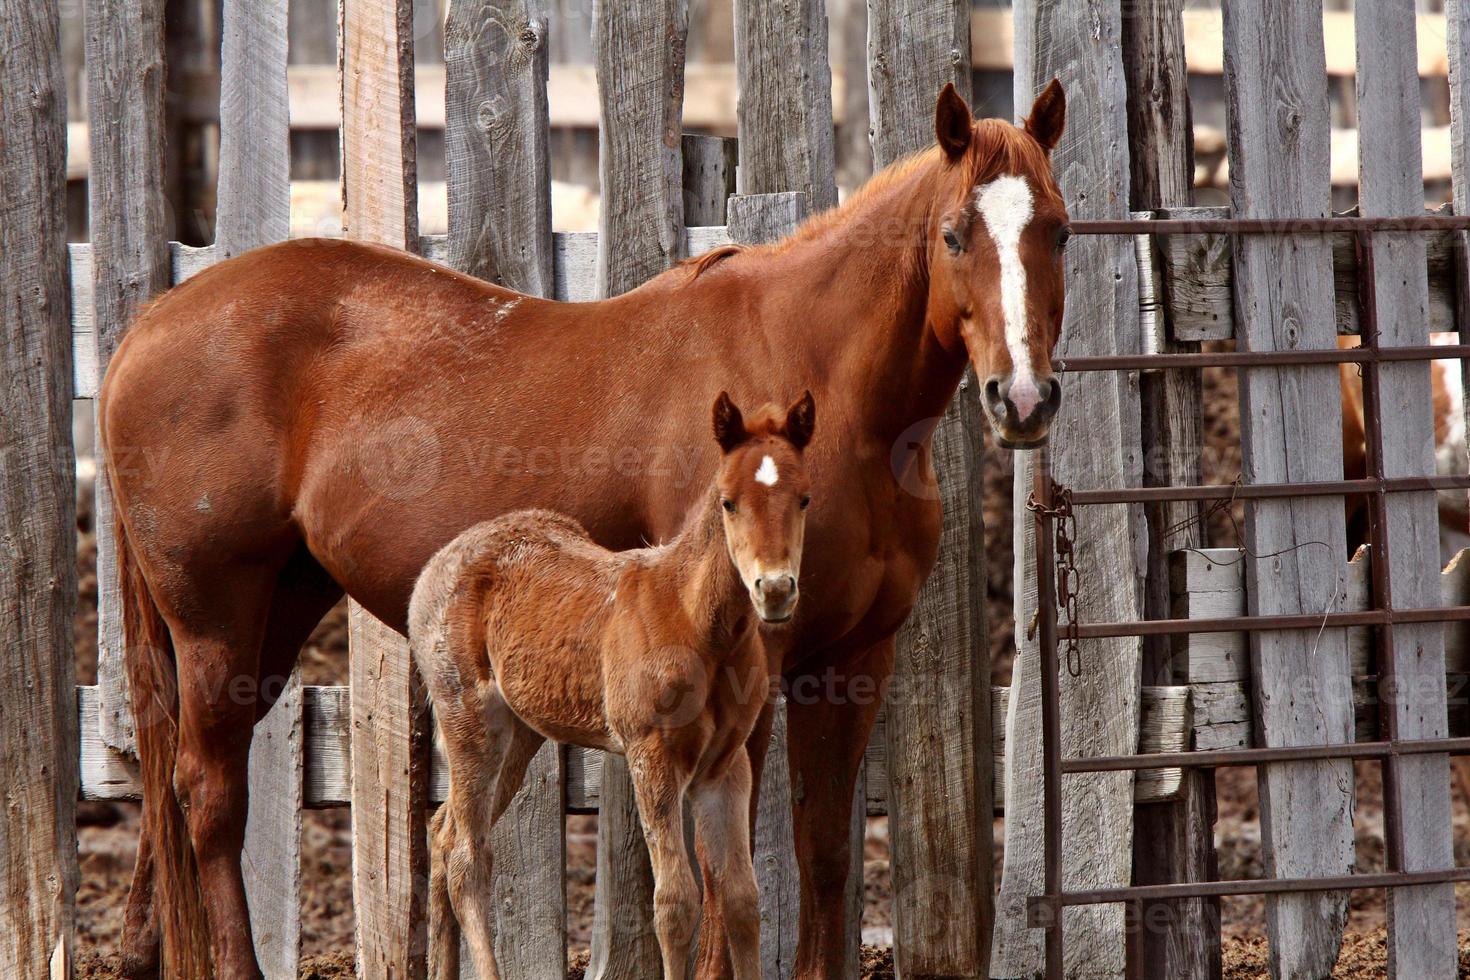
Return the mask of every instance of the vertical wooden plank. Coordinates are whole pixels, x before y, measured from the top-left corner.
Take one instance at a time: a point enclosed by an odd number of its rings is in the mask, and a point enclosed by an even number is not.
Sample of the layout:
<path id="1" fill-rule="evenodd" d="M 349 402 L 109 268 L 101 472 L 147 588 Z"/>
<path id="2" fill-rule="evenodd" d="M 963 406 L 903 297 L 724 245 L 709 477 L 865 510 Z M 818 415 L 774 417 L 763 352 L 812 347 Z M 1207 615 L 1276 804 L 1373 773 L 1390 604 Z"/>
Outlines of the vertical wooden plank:
<path id="1" fill-rule="evenodd" d="M 289 132 L 286 82 L 288 5 L 284 0 L 225 0 L 222 23 L 219 178 L 215 246 L 219 260 L 288 237 L 290 229 Z M 261 678 L 262 686 L 279 699 L 256 727 L 250 755 L 250 797 L 243 862 L 257 959 L 266 978 L 295 978 L 299 961 L 301 897 L 300 839 L 303 796 L 303 697 L 299 669 L 284 677 Z"/>
<path id="2" fill-rule="evenodd" d="M 169 286 L 169 261 L 164 196 L 164 125 L 163 0 L 112 0 L 86 4 L 86 55 L 91 168 L 88 185 L 93 264 L 96 361 L 99 381 L 135 307 Z M 133 752 L 135 745 L 125 677 L 122 624 L 115 545 L 111 532 L 98 533 L 99 649 L 98 675 L 102 698 L 100 722 L 104 740 L 119 751 Z M 112 527 L 112 501 L 104 460 L 99 460 L 94 506 L 95 526 L 106 530 Z"/>
<path id="3" fill-rule="evenodd" d="M 448 247 L 451 266 L 531 295 L 550 296 L 553 290 L 547 108 L 547 12 L 538 0 L 461 0 L 451 4 L 445 29 L 447 190 L 449 211 Z M 508 977 L 541 980 L 561 980 L 566 974 L 565 813 L 564 753 L 549 741 L 531 762 L 521 791 L 490 837 L 496 855 L 494 877 L 496 951 L 500 967 Z M 463 977 L 475 976 L 467 952 L 461 959 Z"/>
<path id="4" fill-rule="evenodd" d="M 754 842 L 756 871 L 760 890 L 762 977 L 768 980 L 785 980 L 793 976 L 797 942 L 797 925 L 799 914 L 799 872 L 796 864 L 787 745 L 787 715 L 784 697 L 776 707 L 771 739 L 762 774 Z M 732 242 L 755 243 L 776 240 L 791 232 L 810 212 L 810 199 L 804 191 L 737 196 L 729 200 L 729 231 Z"/>
<path id="5" fill-rule="evenodd" d="M 1183 0 L 1163 0 L 1157 4 L 1123 7 L 1122 42 L 1128 97 L 1131 209 L 1148 210 L 1193 206 L 1193 141 L 1182 23 Z M 1218 877 L 1213 838 L 1215 800 L 1213 772 L 1193 770 L 1184 773 L 1181 801 L 1137 808 L 1133 880 L 1139 884 L 1211 880 Z M 1146 373 L 1139 379 L 1145 485 L 1193 485 L 1202 482 L 1202 382 L 1197 371 L 1165 371 Z M 1129 943 L 1140 945 L 1145 975 L 1194 980 L 1217 978 L 1222 974 L 1218 898 L 1145 904 L 1141 921 L 1129 935 Z M 1200 547 L 1205 543 L 1198 502 L 1171 502 L 1147 508 L 1148 557 L 1144 593 L 1145 617 L 1168 618 L 1171 614 L 1169 555 L 1179 549 Z M 1153 637 L 1143 641 L 1143 684 L 1166 685 L 1175 682 L 1169 637 Z M 1159 304 L 1165 353 L 1198 351 L 1199 344 L 1174 341 L 1167 306 Z"/>
<path id="6" fill-rule="evenodd" d="M 1420 82 L 1417 69 L 1417 24 L 1413 0 L 1359 4 L 1355 17 L 1357 72 L 1360 212 L 1366 216 L 1419 216 L 1425 206 L 1420 141 Z M 1385 774 L 1385 806 L 1397 815 L 1403 838 L 1402 870 L 1450 868 L 1454 862 L 1448 755 L 1417 755 L 1397 760 L 1396 776 Z M 1438 884 L 1387 891 L 1389 976 L 1406 977 L 1454 976 L 1457 964 L 1454 884 Z M 1384 476 L 1391 477 L 1430 474 L 1436 471 L 1430 364 L 1424 361 L 1380 365 L 1380 398 Z M 1443 626 L 1436 624 L 1391 626 L 1397 682 L 1392 704 L 1382 710 L 1395 712 L 1399 737 L 1412 740 L 1448 737 Z M 1438 508 L 1434 492 L 1391 494 L 1385 499 L 1392 601 L 1398 607 L 1437 606 L 1441 600 Z M 1428 344 L 1426 254 L 1423 235 L 1382 233 L 1373 237 L 1378 334 L 1384 347 Z"/>
<path id="7" fill-rule="evenodd" d="M 734 138 L 686 134 L 682 136 L 684 222 L 689 227 L 726 225 L 726 202 L 735 189 L 738 160 L 738 143 Z"/>
<path id="8" fill-rule="evenodd" d="M 1119 4 L 1084 6 L 1060 0 L 1026 0 L 1016 6 L 1015 106 L 1023 114 L 1054 76 L 1066 87 L 1070 125 L 1053 156 L 1053 167 L 1073 218 L 1128 218 L 1128 137 Z M 999 976 L 1033 975 L 1041 969 L 1042 932 L 1026 930 L 1024 902 L 1043 887 L 1039 652 L 1035 642 L 1020 633 L 1006 724 L 1006 849 L 991 970 Z M 1140 425 L 1135 376 L 1125 373 L 1065 376 L 1061 409 L 1052 426 L 1051 468 L 1056 481 L 1076 487 L 1134 486 L 1140 479 Z M 1139 351 L 1138 274 L 1134 243 L 1126 238 L 1075 239 L 1067 248 L 1067 317 L 1058 349 L 1059 357 Z M 1060 679 L 1062 755 L 1131 753 L 1138 747 L 1140 643 L 1132 638 L 1084 644 L 1080 677 L 1063 670 Z M 1132 873 L 1133 773 L 1067 776 L 1063 783 L 1063 882 L 1068 887 L 1128 884 Z M 1134 564 L 1140 514 L 1126 507 L 1087 507 L 1077 513 L 1078 565 L 1082 575 L 1077 613 L 1083 621 L 1133 619 L 1142 611 L 1142 584 Z M 1115 905 L 1067 912 L 1067 971 L 1088 976 L 1119 976 L 1124 968 L 1123 909 Z M 1020 455 L 1015 480 L 1016 623 L 1029 623 L 1036 609 L 1035 548 L 1033 516 L 1021 505 L 1033 487 L 1032 455 Z"/>
<path id="9" fill-rule="evenodd" d="M 349 609 L 353 894 L 357 976 L 366 980 L 421 980 L 426 974 L 428 765 L 431 739 L 423 683 L 411 663 L 407 641 L 354 602 Z"/>
<path id="10" fill-rule="evenodd" d="M 600 296 L 623 293 L 669 267 L 681 257 L 684 224 L 680 136 L 687 18 L 687 0 L 636 0 L 612 12 L 601 3 L 594 9 L 593 28 L 599 95 L 600 178 L 602 193 L 596 278 Z M 586 974 L 595 980 L 642 980 L 659 972 L 661 960 L 652 926 L 652 875 L 625 759 L 611 755 L 604 757 L 598 827 L 598 850 L 591 960 Z"/>
<path id="11" fill-rule="evenodd" d="M 427 826 L 429 736 L 424 688 L 411 660 L 406 639 L 354 603 L 349 610 L 352 762 L 353 898 L 356 913 L 357 976 L 374 980 L 416 980 L 426 974 Z M 408 249 L 417 247 L 412 0 L 342 0 L 339 9 L 342 100 L 342 168 L 345 235 Z"/>
<path id="12" fill-rule="evenodd" d="M 900 975 L 978 976 L 986 972 L 991 935 L 992 845 L 992 771 L 989 755 L 989 645 L 985 630 L 983 591 L 972 578 L 984 563 L 981 510 L 969 506 L 981 477 L 975 437 L 983 427 L 975 383 L 965 381 L 933 437 L 932 448 L 946 518 L 938 561 L 897 641 L 894 687 L 907 695 L 887 702 L 890 848 L 894 896 L 894 956 Z M 944 83 L 953 81 L 961 93 L 969 93 L 969 3 L 964 0 L 876 0 L 869 5 L 868 71 L 875 166 L 884 167 L 904 155 L 934 145 L 934 105 Z"/>
<path id="13" fill-rule="evenodd" d="M 224 0 L 222 28 L 219 171 L 216 225 L 216 260 L 222 260 L 247 250 L 286 239 L 290 232 L 289 139 L 287 72 L 288 3 L 284 0 Z"/>
<path id="14" fill-rule="evenodd" d="M 813 211 L 824 210 L 836 204 L 831 76 L 827 55 L 828 35 L 824 0 L 794 0 L 780 5 L 753 0 L 737 0 L 735 7 L 735 57 L 738 86 L 737 117 L 740 138 L 739 190 L 744 195 L 796 190 L 808 194 Z"/>
<path id="15" fill-rule="evenodd" d="M 841 120 L 835 135 L 835 158 L 842 185 L 850 188 L 858 186 L 872 174 L 872 151 L 869 129 L 869 105 L 867 81 L 867 17 L 865 0 L 833 0 L 831 17 L 838 26 L 832 33 L 837 42 L 833 60 L 840 65 L 844 79 Z"/>
<path id="16" fill-rule="evenodd" d="M 552 296 L 551 233 L 547 90 L 547 14 L 542 0 L 463 0 L 450 5 L 445 32 L 446 98 L 446 154 L 449 220 L 449 264 L 460 270 L 536 296 Z"/>
<path id="17" fill-rule="evenodd" d="M 1325 217 L 1330 210 L 1328 97 L 1320 2 L 1282 4 L 1267 0 L 1234 0 L 1224 8 L 1225 66 L 1232 206 L 1238 217 Z M 1333 367 L 1293 367 L 1240 373 L 1243 475 L 1246 482 L 1337 480 L 1342 472 L 1339 375 Z M 1246 350 L 1335 347 L 1330 244 L 1321 236 L 1239 236 L 1234 244 L 1233 286 L 1237 345 Z M 1247 558 L 1248 611 L 1253 614 L 1322 612 L 1343 593 L 1347 564 L 1342 500 L 1313 499 L 1259 502 L 1247 510 L 1246 547 L 1259 558 Z M 1349 669 L 1344 631 L 1252 634 L 1251 662 L 1257 733 L 1269 746 L 1345 742 L 1353 739 L 1353 706 L 1334 694 Z M 1285 876 L 1346 874 L 1353 867 L 1353 766 L 1346 760 L 1266 765 L 1258 768 L 1264 857 L 1267 874 Z M 1275 976 L 1327 976 L 1336 960 L 1347 910 L 1347 896 L 1339 892 L 1268 897 L 1266 905 L 1271 969 Z"/>
<path id="18" fill-rule="evenodd" d="M 413 6 L 411 0 L 340 0 L 339 16 L 342 111 L 342 170 L 344 213 L 343 231 L 349 237 L 374 241 L 409 250 L 416 249 L 418 236 L 413 51 Z"/>
<path id="19" fill-rule="evenodd" d="M 66 241 L 66 98 L 56 4 L 44 0 L 24 0 L 8 5 L 0 31 L 0 183 L 5 217 L 0 226 L 0 434 L 0 635 L 6 655 L 0 659 L 0 689 L 11 693 L 0 719 L 0 782 L 5 786 L 6 816 L 0 823 L 0 975 L 24 980 L 69 979 L 78 877 L 75 820 L 78 791 L 78 732 L 72 638 L 77 583 L 75 568 L 75 464 L 71 434 L 72 360 Z"/>

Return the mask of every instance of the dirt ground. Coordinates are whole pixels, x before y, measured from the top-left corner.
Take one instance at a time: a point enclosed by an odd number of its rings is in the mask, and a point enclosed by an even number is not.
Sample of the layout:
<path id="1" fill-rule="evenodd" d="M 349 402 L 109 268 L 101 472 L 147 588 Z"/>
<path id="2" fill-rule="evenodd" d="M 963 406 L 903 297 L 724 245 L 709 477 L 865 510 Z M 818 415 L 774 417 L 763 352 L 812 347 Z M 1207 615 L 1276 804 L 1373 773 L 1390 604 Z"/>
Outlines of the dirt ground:
<path id="1" fill-rule="evenodd" d="M 136 846 L 138 807 L 127 804 L 84 804 L 79 814 L 81 885 L 78 898 L 79 978 L 110 978 Z M 352 976 L 353 917 L 350 886 L 351 844 L 347 810 L 307 811 L 303 821 L 303 979 L 333 980 Z M 1009 683 L 1011 642 L 1011 469 L 1007 454 L 987 456 L 986 520 L 994 682 Z M 1255 776 L 1249 769 L 1218 770 L 1218 819 L 1215 836 L 1223 879 L 1263 875 Z M 891 954 L 886 948 L 891 923 L 886 819 L 870 819 L 865 847 L 864 976 L 877 979 L 893 977 Z M 581 978 L 591 926 L 596 832 L 596 817 L 572 816 L 567 823 L 570 976 Z M 1206 372 L 1206 480 L 1226 484 L 1239 473 L 1234 376 L 1227 371 Z M 1356 892 L 1336 978 L 1375 978 L 1385 975 L 1383 892 Z M 1267 975 L 1262 899 L 1249 897 L 1224 901 L 1225 977 L 1240 980 Z M 76 624 L 78 682 L 96 683 L 96 587 L 89 505 L 79 506 L 81 595 Z M 1382 795 L 1375 764 L 1357 766 L 1357 854 L 1359 871 L 1383 868 Z M 317 631 L 302 658 L 307 684 L 345 684 L 345 621 L 340 608 Z M 1470 865 L 1470 809 L 1458 787 L 1455 799 L 1456 862 Z M 1462 978 L 1470 974 L 1470 886 L 1459 886 Z M 1236 543 L 1229 513 L 1211 515 L 1210 542 L 1218 547 Z M 1004 820 L 996 820 L 997 856 L 1004 833 Z"/>

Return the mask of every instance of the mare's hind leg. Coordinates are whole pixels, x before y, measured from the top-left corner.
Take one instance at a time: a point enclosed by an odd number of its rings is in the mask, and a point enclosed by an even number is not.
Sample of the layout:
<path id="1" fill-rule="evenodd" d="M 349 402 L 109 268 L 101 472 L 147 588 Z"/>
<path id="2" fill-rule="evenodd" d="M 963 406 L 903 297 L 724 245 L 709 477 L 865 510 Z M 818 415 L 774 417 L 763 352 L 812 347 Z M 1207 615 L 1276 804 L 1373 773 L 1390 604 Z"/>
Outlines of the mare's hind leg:
<path id="1" fill-rule="evenodd" d="M 255 715 L 257 722 L 269 710 L 312 630 L 342 595 L 342 590 L 309 554 L 303 543 L 277 576 L 261 651 Z M 145 813 L 140 830 L 139 845 L 124 923 L 120 971 L 127 980 L 150 980 L 159 976 L 161 935 L 154 905 L 153 837 Z"/>
<path id="2" fill-rule="evenodd" d="M 451 790 L 443 808 L 442 838 L 436 835 L 434 863 L 440 864 L 447 894 L 481 980 L 496 980 L 499 974 L 493 950 L 493 854 L 489 833 L 520 787 L 526 770 L 543 739 L 514 715 L 492 679 L 480 681 L 474 694 L 467 693 L 462 700 L 435 701 L 435 709 L 451 771 Z M 443 947 L 451 938 L 436 928 L 435 962 L 449 962 L 450 955 Z M 431 901 L 436 888 L 431 882 Z"/>
<path id="3" fill-rule="evenodd" d="M 133 878 L 126 908 L 121 946 L 120 975 L 127 980 L 154 980 L 160 974 L 160 947 L 161 939 L 159 922 L 155 913 L 153 843 L 147 812 L 144 807 Z"/>
<path id="4" fill-rule="evenodd" d="M 261 650 L 276 583 L 276 568 L 253 563 L 191 570 L 187 602 L 160 606 L 174 640 L 179 687 L 179 739 L 174 776 L 175 791 L 184 812 L 198 870 L 202 899 L 207 910 L 214 975 L 221 980 L 254 980 L 261 975 L 254 953 L 241 865 L 248 798 L 248 756 L 257 707 L 254 688 L 243 698 L 234 682 L 236 678 L 258 679 Z"/>

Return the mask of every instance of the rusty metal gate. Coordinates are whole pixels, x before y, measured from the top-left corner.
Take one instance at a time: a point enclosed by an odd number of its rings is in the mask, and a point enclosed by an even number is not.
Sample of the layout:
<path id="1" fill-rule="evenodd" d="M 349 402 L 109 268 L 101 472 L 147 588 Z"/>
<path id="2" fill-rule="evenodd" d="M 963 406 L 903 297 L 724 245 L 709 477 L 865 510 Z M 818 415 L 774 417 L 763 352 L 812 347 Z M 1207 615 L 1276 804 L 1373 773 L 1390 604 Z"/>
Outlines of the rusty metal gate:
<path id="1" fill-rule="evenodd" d="M 1391 477 L 1384 476 L 1380 369 L 1383 362 L 1467 357 L 1470 344 L 1380 347 L 1374 276 L 1374 234 L 1381 232 L 1470 231 L 1470 217 L 1427 216 L 1406 218 L 1232 219 L 1073 222 L 1075 235 L 1202 234 L 1269 235 L 1350 233 L 1355 240 L 1359 279 L 1361 346 L 1353 348 L 1071 357 L 1055 365 L 1059 373 L 1279 366 L 1355 363 L 1361 365 L 1367 472 L 1364 479 L 1291 483 L 1072 489 L 1052 483 L 1045 449 L 1039 452 L 1035 486 L 1028 504 L 1036 523 L 1044 781 L 1044 892 L 1028 899 L 1028 924 L 1045 930 L 1046 977 L 1063 978 L 1063 909 L 1074 906 L 1121 903 L 1136 907 L 1145 901 L 1241 895 L 1399 887 L 1470 880 L 1470 867 L 1405 871 L 1402 798 L 1395 790 L 1400 758 L 1416 754 L 1470 755 L 1470 737 L 1401 740 L 1397 718 L 1394 625 L 1470 621 L 1470 606 L 1395 608 L 1390 571 L 1386 495 L 1399 492 L 1470 488 L 1470 475 Z M 1264 763 L 1328 759 L 1378 760 L 1382 765 L 1387 869 L 1382 873 L 1185 882 L 1068 891 L 1062 887 L 1062 778 L 1065 774 L 1178 767 L 1254 766 Z M 1060 737 L 1058 602 L 1069 612 L 1063 627 L 1069 670 L 1077 672 L 1076 643 L 1082 639 L 1238 631 L 1295 630 L 1353 626 L 1371 628 L 1381 727 L 1379 740 L 1331 744 L 1063 758 Z M 1118 622 L 1077 623 L 1075 619 L 1074 507 L 1106 504 L 1138 504 L 1180 500 L 1222 501 L 1315 496 L 1367 496 L 1371 607 L 1362 611 Z M 1469 326 L 1463 294 L 1457 315 L 1462 341 Z M 1142 957 L 1129 957 L 1129 976 L 1141 976 Z"/>

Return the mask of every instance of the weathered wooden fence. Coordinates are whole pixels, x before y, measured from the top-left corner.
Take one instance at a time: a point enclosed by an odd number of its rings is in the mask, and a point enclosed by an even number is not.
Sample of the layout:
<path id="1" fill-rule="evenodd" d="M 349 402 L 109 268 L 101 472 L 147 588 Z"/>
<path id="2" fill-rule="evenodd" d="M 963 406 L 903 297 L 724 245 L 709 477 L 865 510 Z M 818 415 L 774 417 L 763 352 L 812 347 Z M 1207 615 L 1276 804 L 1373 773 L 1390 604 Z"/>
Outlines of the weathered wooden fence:
<path id="1" fill-rule="evenodd" d="M 0 865 L 7 877 L 0 973 L 27 978 L 68 974 L 75 885 L 74 799 L 130 799 L 138 794 L 104 479 L 99 484 L 100 681 L 71 698 L 72 470 L 66 399 L 92 397 L 132 308 L 211 263 L 289 234 L 287 0 L 224 0 L 217 242 L 197 250 L 168 242 L 163 187 L 162 0 L 98 0 L 87 6 L 91 243 L 64 247 L 65 119 L 54 3 L 13 0 L 1 27 L 4 325 L 0 437 L 0 625 L 7 642 L 0 752 L 12 819 L 0 823 Z M 423 238 L 417 224 L 412 8 L 408 0 L 342 0 L 340 27 L 344 234 L 405 248 L 531 293 L 573 300 L 613 294 L 715 244 L 773 238 L 836 199 L 823 2 L 735 3 L 739 141 L 683 138 L 685 0 L 628 0 L 592 22 L 604 202 L 599 233 L 552 234 L 549 215 L 548 11 L 540 0 L 460 0 L 443 30 L 448 235 Z M 1040 934 L 1025 927 L 1025 897 L 1039 891 L 1039 707 L 1035 655 L 1023 629 L 1012 689 L 990 688 L 979 492 L 979 418 L 969 384 L 936 435 L 948 520 L 941 560 L 899 645 L 899 671 L 924 677 L 923 697 L 892 706 L 871 743 L 853 812 L 847 977 L 857 976 L 862 818 L 887 813 L 893 842 L 895 956 L 902 976 L 1032 976 L 1040 970 Z M 360 975 L 414 977 L 424 969 L 424 815 L 447 788 L 442 762 L 414 765 L 430 748 L 422 695 L 400 636 L 354 608 L 350 686 L 311 689 L 294 677 L 256 735 L 246 862 L 258 953 L 269 978 L 296 976 L 299 946 L 301 808 L 373 801 L 352 811 Z M 1198 24 L 1173 0 L 1150 5 L 1022 0 L 1013 21 L 1018 106 L 1056 74 L 1070 91 L 1070 127 L 1054 162 L 1074 217 L 1109 218 L 1189 207 L 1192 182 L 1184 57 Z M 1061 355 L 1150 351 L 1229 337 L 1250 348 L 1329 344 L 1355 323 L 1356 274 L 1348 245 L 1232 244 L 1203 236 L 1155 241 L 1086 238 L 1069 249 L 1069 320 Z M 1319 645 L 1202 635 L 1172 646 L 1117 639 L 1087 645 L 1083 676 L 1063 679 L 1067 751 L 1106 754 L 1350 737 L 1370 724 L 1347 703 L 1282 707 L 1272 678 L 1314 675 L 1326 691 L 1368 672 L 1352 632 L 1330 631 Z M 500 834 L 496 911 L 508 977 L 562 977 L 566 958 L 564 813 L 601 813 L 592 977 L 639 978 L 656 974 L 648 869 L 624 767 L 595 753 L 546 747 Z M 1316 6 L 1233 0 L 1222 22 L 1236 213 L 1317 216 L 1327 208 L 1326 77 L 1321 11 Z M 1200 539 L 1175 526 L 1189 509 L 1093 508 L 1083 525 L 1083 619 L 1160 618 L 1180 609 L 1310 611 L 1338 591 L 1349 609 L 1364 566 L 1340 552 L 1228 564 L 1217 553 L 1169 554 Z M 1068 885 L 1199 879 L 1213 874 L 1213 785 L 1206 772 L 1163 770 L 1077 777 L 1067 786 Z M 1199 482 L 1199 386 L 1182 378 L 1099 374 L 1071 380 L 1054 435 L 1054 473 L 1077 486 Z M 1416 213 L 1421 203 L 1414 65 L 1424 65 L 1425 24 L 1447 23 L 1457 200 L 1470 198 L 1466 121 L 1470 1 L 1452 0 L 1442 21 L 1385 13 L 1356 22 L 1396 42 L 1358 46 L 1364 213 Z M 865 73 L 878 165 L 931 142 L 933 96 L 946 80 L 967 87 L 966 52 L 980 50 L 967 0 L 871 0 Z M 1277 367 L 1247 383 L 1246 480 L 1339 477 L 1335 370 Z M 1068 913 L 1075 972 L 1121 976 L 1126 934 L 1155 976 L 1208 977 L 1219 972 L 1218 909 L 1199 900 L 1182 906 L 1165 933 L 1140 937 L 1117 908 Z M 1340 763 L 1264 767 L 1268 857 L 1279 869 L 1341 871 L 1351 859 L 1351 808 L 1294 819 L 1295 791 L 1347 801 Z M 1443 235 L 1392 250 L 1379 264 L 1401 343 L 1465 322 L 1464 244 Z M 779 720 L 756 834 L 767 977 L 791 975 L 797 895 Z M 1273 965 L 1318 974 L 1336 953 L 1345 904 L 1331 895 L 1273 899 Z M 1309 538 L 1342 541 L 1341 502 L 1257 507 L 1254 555 Z M 1431 576 L 1425 546 L 1390 556 L 1396 579 L 1465 602 L 1464 570 Z M 1035 602 L 1028 520 L 1018 507 L 1017 622 L 1029 623 Z M 1423 674 L 1470 674 L 1461 627 L 1443 631 L 1449 667 L 1428 656 Z M 1443 895 L 1421 888 L 1396 899 L 1396 915 L 1429 922 Z M 994 899 L 991 816 L 1005 802 L 1008 859 Z M 1438 849 L 1448 815 L 1425 811 L 1419 839 Z M 1443 767 L 1409 773 L 1437 807 Z M 1304 730 L 1304 711 L 1330 716 L 1331 732 Z M 1404 371 L 1404 391 L 1428 393 L 1424 374 Z M 1438 628 L 1421 630 L 1425 650 L 1441 643 Z"/>

